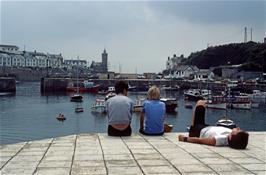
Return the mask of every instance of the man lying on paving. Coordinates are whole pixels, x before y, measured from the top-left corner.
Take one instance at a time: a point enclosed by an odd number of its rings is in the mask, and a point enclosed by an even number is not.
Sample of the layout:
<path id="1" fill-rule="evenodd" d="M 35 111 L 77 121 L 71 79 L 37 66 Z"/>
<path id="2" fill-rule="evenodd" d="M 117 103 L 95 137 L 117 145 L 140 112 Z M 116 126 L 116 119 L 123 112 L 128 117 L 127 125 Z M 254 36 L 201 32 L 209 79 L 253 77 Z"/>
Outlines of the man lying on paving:
<path id="1" fill-rule="evenodd" d="M 179 141 L 194 143 L 209 145 L 216 146 L 228 146 L 235 149 L 245 149 L 248 143 L 248 140 L 249 134 L 239 128 L 235 128 L 231 129 L 220 126 L 210 126 L 206 124 L 205 123 L 205 102 L 201 100 L 199 101 L 198 101 L 194 110 L 194 114 L 192 117 L 192 125 L 189 130 L 189 137 L 187 137 L 183 135 L 179 135 L 178 137 Z"/>

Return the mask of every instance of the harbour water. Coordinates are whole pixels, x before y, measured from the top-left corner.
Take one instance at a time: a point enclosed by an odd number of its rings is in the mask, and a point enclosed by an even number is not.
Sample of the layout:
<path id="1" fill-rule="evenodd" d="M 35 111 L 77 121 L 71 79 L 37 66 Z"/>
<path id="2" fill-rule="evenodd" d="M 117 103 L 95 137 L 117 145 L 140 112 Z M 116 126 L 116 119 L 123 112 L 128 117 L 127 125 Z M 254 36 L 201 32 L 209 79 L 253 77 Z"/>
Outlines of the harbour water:
<path id="1" fill-rule="evenodd" d="M 18 84 L 17 85 L 17 91 L 15 95 L 0 95 L 0 143 L 5 144 L 14 143 L 23 141 L 36 140 L 47 138 L 63 136 L 72 134 L 87 133 L 106 132 L 107 118 L 105 114 L 96 114 L 91 112 L 90 108 L 97 98 L 104 98 L 104 96 L 92 94 L 83 94 L 84 101 L 81 103 L 70 102 L 70 94 L 58 94 L 43 96 L 40 92 L 40 82 L 23 82 Z M 247 110 L 228 109 L 228 116 L 241 128 L 248 131 L 266 131 L 266 108 L 262 108 Z M 184 100 L 183 93 L 181 92 L 166 94 L 162 91 L 162 96 L 170 97 L 170 95 L 178 98 L 178 106 L 176 114 L 166 114 L 165 122 L 174 125 L 173 132 L 185 132 L 187 126 L 191 124 L 192 109 L 188 109 L 184 107 Z M 225 110 L 215 110 L 208 109 L 206 115 L 206 123 L 213 124 L 225 114 Z M 132 120 L 132 126 L 133 132 L 138 132 L 139 124 L 139 114 L 134 112 Z M 134 102 L 138 96 L 144 96 L 146 93 L 129 93 L 129 96 Z M 56 116 L 60 113 L 64 114 L 67 119 L 63 122 L 56 121 Z M 84 112 L 80 113 L 75 113 L 74 109 L 77 107 L 84 107 Z"/>

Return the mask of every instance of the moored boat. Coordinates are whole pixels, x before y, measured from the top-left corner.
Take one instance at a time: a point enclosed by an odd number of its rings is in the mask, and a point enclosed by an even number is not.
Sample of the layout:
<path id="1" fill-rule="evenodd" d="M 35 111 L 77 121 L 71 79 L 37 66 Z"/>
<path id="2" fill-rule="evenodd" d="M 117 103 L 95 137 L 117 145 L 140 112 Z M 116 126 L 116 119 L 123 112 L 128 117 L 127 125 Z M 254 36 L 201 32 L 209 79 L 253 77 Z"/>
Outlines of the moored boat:
<path id="1" fill-rule="evenodd" d="M 69 83 L 68 87 L 66 88 L 67 92 L 75 92 L 79 91 L 81 93 L 98 93 L 100 86 L 101 85 L 94 85 L 94 83 L 92 82 L 85 81 L 83 82 L 79 85 L 78 83 L 74 84 L 73 82 Z"/>
<path id="2" fill-rule="evenodd" d="M 186 91 L 185 90 L 184 95 L 186 100 L 196 101 L 201 100 L 205 99 L 204 98 L 201 93 L 199 89 L 190 89 Z"/>
<path id="3" fill-rule="evenodd" d="M 79 94 L 75 94 L 71 96 L 71 100 L 69 101 L 74 102 L 82 102 L 83 100 L 82 101 L 83 97 Z"/>
<path id="4" fill-rule="evenodd" d="M 77 107 L 76 109 L 75 107 L 75 111 L 76 113 L 83 112 L 85 110 L 81 107 Z"/>
<path id="5" fill-rule="evenodd" d="M 136 91 L 137 89 L 136 88 L 138 87 L 134 86 L 131 86 L 129 83 L 128 86 L 128 91 Z"/>
<path id="6" fill-rule="evenodd" d="M 221 126 L 226 127 L 231 129 L 236 128 L 236 124 L 231 120 L 225 117 L 226 118 L 223 118 L 217 121 L 216 125 L 219 126 Z"/>
<path id="7" fill-rule="evenodd" d="M 177 99 L 175 98 L 161 98 L 160 101 L 164 102 L 166 106 L 166 113 L 175 113 L 177 112 L 176 109 L 178 106 Z"/>
<path id="8" fill-rule="evenodd" d="M 217 109 L 221 109 L 225 110 L 226 108 L 226 98 L 223 96 L 211 96 L 211 98 L 207 100 L 206 101 L 206 107 L 208 108 Z"/>
<path id="9" fill-rule="evenodd" d="M 93 103 L 93 105 L 91 107 L 91 111 L 94 112 L 98 113 L 102 113 L 106 112 L 106 105 L 105 100 L 101 99 L 96 99 L 95 103 Z"/>
<path id="10" fill-rule="evenodd" d="M 184 108 L 192 109 L 193 107 L 193 105 L 191 103 L 186 101 L 184 105 L 186 107 Z"/>
<path id="11" fill-rule="evenodd" d="M 226 105 L 230 108 L 237 109 L 247 109 L 247 110 L 251 109 L 252 103 L 252 102 L 249 96 L 245 95 L 239 95 L 237 96 L 229 96 L 228 104 Z"/>
<path id="12" fill-rule="evenodd" d="M 112 92 L 108 93 L 105 97 L 105 100 L 109 100 L 108 99 L 113 97 L 117 95 L 115 94 L 117 93 Z"/>
<path id="13" fill-rule="evenodd" d="M 141 98 L 137 98 L 135 105 L 133 107 L 133 111 L 136 112 L 142 112 L 143 106 L 143 102 L 147 99 L 143 97 L 139 97 Z"/>

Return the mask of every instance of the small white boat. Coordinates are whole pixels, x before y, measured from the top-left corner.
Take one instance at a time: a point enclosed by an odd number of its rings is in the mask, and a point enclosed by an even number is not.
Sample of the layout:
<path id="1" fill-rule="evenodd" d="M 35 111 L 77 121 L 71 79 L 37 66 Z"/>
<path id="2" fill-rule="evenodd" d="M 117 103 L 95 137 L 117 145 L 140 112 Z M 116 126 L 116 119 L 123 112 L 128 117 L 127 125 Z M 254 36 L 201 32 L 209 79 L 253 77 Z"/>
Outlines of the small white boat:
<path id="1" fill-rule="evenodd" d="M 105 98 L 105 100 L 107 100 L 117 95 L 115 94 L 117 93 L 111 92 L 107 94 Z"/>
<path id="2" fill-rule="evenodd" d="M 94 112 L 98 113 L 102 113 L 106 112 L 106 105 L 105 100 L 101 99 L 96 99 L 95 103 L 93 103 L 93 105 L 91 107 L 91 111 Z"/>
<path id="3" fill-rule="evenodd" d="M 250 95 L 251 98 L 254 99 L 265 99 L 266 97 L 266 92 L 262 92 L 259 90 L 253 90 L 253 93 L 251 94 Z"/>
<path id="4" fill-rule="evenodd" d="M 75 107 L 75 112 L 78 113 L 83 112 L 85 110 L 81 107 L 77 107 L 76 109 Z"/>
<path id="5" fill-rule="evenodd" d="M 142 112 L 143 106 L 143 102 L 147 99 L 143 97 L 140 98 L 139 97 L 136 101 L 135 105 L 133 107 L 133 111 L 136 112 Z"/>
<path id="6" fill-rule="evenodd" d="M 219 126 L 221 126 L 226 127 L 231 129 L 236 128 L 236 124 L 231 120 L 226 117 L 224 118 L 223 118 L 217 121 L 216 125 Z"/>
<path id="7" fill-rule="evenodd" d="M 83 100 L 82 99 L 83 97 L 79 94 L 75 94 L 71 96 L 71 102 L 82 102 Z"/>

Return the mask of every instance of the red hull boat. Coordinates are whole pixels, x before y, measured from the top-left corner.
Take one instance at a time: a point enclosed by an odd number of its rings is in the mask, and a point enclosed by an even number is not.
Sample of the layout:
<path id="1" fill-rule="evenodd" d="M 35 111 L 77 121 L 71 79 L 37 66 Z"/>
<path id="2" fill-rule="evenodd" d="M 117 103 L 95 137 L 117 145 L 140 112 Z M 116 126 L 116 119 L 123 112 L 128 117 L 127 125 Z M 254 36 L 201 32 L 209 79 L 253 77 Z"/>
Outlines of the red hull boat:
<path id="1" fill-rule="evenodd" d="M 75 87 L 68 87 L 66 88 L 67 92 L 77 92 L 79 90 L 80 93 L 98 93 L 100 86 L 101 85 L 94 85 L 96 86 L 88 87 L 77 87 L 79 88 Z"/>

